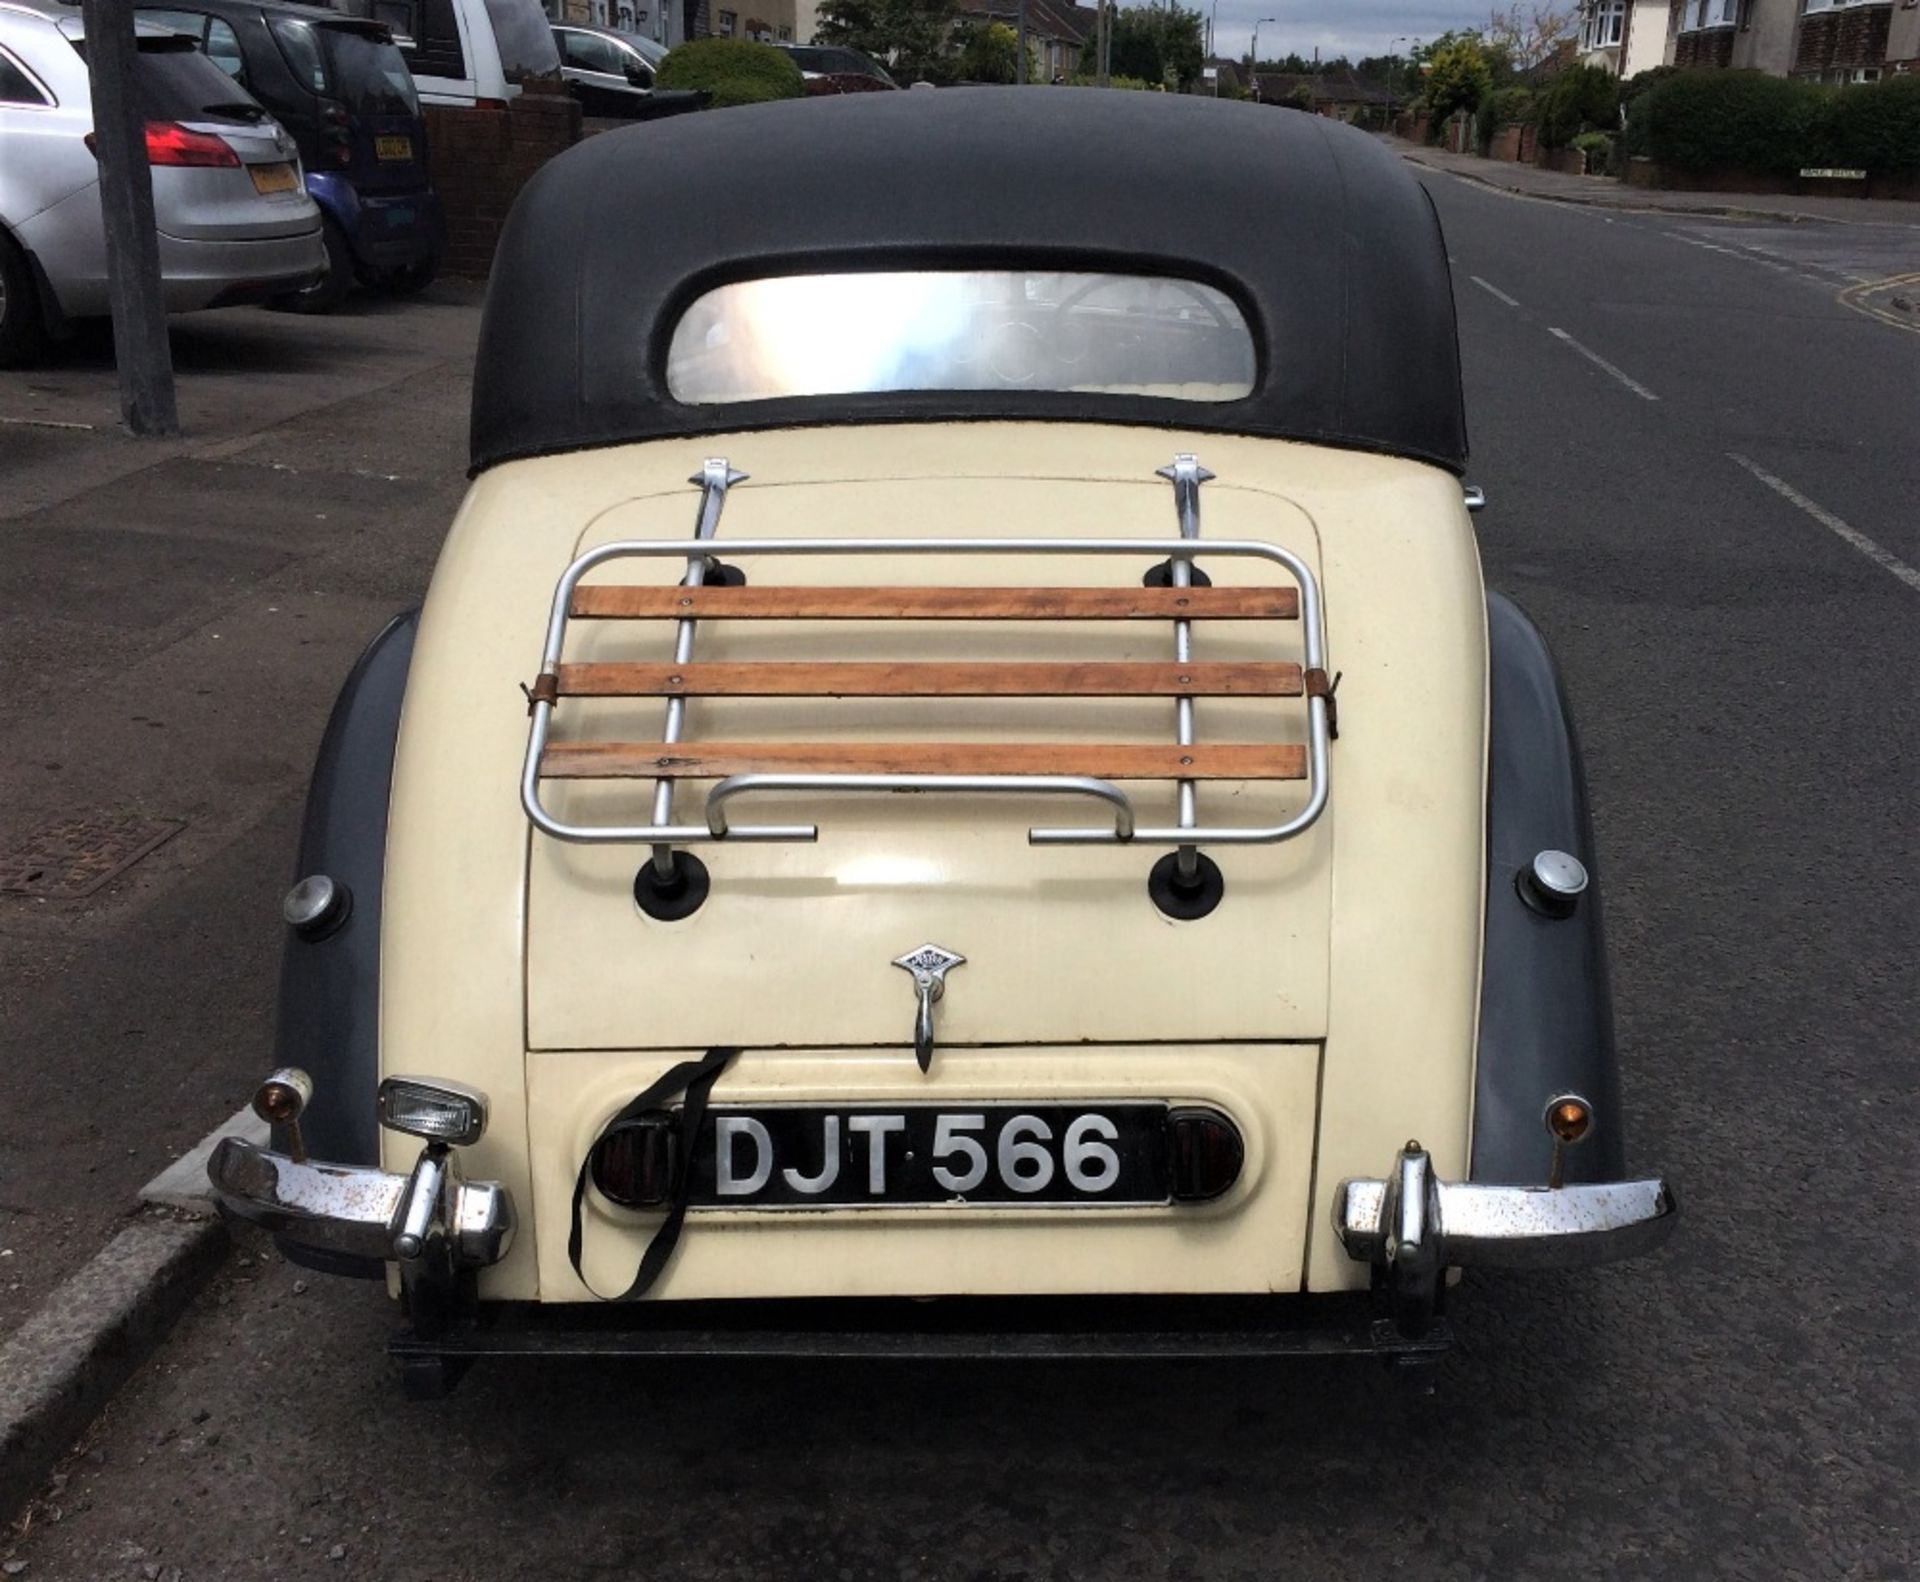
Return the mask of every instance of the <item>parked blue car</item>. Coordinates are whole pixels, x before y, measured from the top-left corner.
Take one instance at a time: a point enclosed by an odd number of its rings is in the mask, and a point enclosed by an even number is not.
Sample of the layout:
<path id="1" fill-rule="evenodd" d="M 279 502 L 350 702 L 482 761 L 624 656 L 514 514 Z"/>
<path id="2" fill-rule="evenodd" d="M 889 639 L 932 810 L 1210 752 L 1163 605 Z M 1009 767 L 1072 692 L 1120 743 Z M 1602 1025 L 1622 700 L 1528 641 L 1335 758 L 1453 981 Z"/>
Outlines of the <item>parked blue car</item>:
<path id="1" fill-rule="evenodd" d="M 301 155 L 307 189 L 322 211 L 329 266 L 326 277 L 281 304 L 306 311 L 326 311 L 342 299 L 356 282 L 396 293 L 417 292 L 433 280 L 445 242 L 441 210 L 428 178 L 426 126 L 410 71 L 388 28 L 382 23 L 279 0 L 176 0 L 164 7 L 139 7 L 140 17 L 197 37 L 208 56 L 248 89 L 293 136 Z"/>

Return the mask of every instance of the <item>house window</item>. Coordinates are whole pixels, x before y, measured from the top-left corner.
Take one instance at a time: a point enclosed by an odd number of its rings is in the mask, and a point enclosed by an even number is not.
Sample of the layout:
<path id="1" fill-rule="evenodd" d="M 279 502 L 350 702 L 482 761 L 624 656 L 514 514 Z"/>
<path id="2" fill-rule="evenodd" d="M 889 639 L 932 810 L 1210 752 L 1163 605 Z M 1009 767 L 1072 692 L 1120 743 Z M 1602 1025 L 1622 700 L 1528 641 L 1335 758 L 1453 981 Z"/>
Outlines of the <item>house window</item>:
<path id="1" fill-rule="evenodd" d="M 737 21 L 736 13 L 726 10 L 720 10 L 718 14 L 718 34 L 722 37 L 732 37 L 736 35 Z"/>
<path id="2" fill-rule="evenodd" d="M 1583 47 L 1588 50 L 1619 47 L 1624 29 L 1626 0 L 1591 0 L 1583 30 Z"/>
<path id="3" fill-rule="evenodd" d="M 793 38 L 793 28 L 783 25 L 778 28 L 778 36 L 781 41 L 786 42 L 791 42 Z"/>
<path id="4" fill-rule="evenodd" d="M 1683 0 L 1681 32 L 1693 32 L 1707 29 L 1736 26 L 1740 0 Z M 1808 0 L 1809 5 L 1821 0 Z"/>

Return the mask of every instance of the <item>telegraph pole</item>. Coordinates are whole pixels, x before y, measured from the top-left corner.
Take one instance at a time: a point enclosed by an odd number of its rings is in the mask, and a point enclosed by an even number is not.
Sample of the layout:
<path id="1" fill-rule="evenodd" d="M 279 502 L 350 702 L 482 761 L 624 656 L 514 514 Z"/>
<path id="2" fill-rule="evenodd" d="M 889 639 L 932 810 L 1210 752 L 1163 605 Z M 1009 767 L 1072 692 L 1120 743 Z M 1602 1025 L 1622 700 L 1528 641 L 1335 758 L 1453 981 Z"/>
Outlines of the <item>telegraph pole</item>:
<path id="1" fill-rule="evenodd" d="M 1027 57 L 1028 39 L 1028 15 L 1027 0 L 1018 0 L 1017 13 L 1017 45 L 1016 84 L 1026 85 L 1028 81 L 1028 61 Z"/>
<path id="2" fill-rule="evenodd" d="M 169 436 L 180 432 L 163 294 L 151 181 L 136 73 L 136 46 L 133 10 L 129 0 L 83 0 L 83 21 L 107 255 L 108 281 L 122 419 L 128 431 L 137 436 Z"/>

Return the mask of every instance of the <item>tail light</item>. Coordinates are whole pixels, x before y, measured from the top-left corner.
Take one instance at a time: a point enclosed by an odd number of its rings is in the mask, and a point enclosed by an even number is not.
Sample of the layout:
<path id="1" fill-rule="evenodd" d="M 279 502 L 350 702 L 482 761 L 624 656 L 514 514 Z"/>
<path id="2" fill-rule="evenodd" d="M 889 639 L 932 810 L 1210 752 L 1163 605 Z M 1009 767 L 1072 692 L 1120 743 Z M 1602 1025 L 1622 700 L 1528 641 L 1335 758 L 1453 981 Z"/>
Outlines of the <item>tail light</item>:
<path id="1" fill-rule="evenodd" d="M 678 1145 L 678 1120 L 665 1111 L 638 1117 L 605 1133 L 594 1145 L 590 1154 L 590 1174 L 596 1188 L 610 1201 L 628 1208 L 653 1208 L 666 1203 L 671 1197 Z"/>
<path id="2" fill-rule="evenodd" d="M 323 134 L 327 145 L 326 157 L 341 167 L 350 166 L 353 158 L 352 138 L 348 112 L 344 106 L 336 102 L 328 101 L 323 103 L 321 114 L 324 130 Z"/>
<path id="3" fill-rule="evenodd" d="M 1200 1202 L 1217 1198 L 1234 1186 L 1244 1163 L 1244 1142 L 1234 1123 L 1218 1110 L 1197 1107 L 1172 1110 L 1168 1117 L 1171 1195 L 1178 1202 Z"/>
<path id="4" fill-rule="evenodd" d="M 148 161 L 151 166 L 238 168 L 241 163 L 239 157 L 225 141 L 216 135 L 194 131 L 177 123 L 151 121 L 146 124 L 145 138 Z"/>

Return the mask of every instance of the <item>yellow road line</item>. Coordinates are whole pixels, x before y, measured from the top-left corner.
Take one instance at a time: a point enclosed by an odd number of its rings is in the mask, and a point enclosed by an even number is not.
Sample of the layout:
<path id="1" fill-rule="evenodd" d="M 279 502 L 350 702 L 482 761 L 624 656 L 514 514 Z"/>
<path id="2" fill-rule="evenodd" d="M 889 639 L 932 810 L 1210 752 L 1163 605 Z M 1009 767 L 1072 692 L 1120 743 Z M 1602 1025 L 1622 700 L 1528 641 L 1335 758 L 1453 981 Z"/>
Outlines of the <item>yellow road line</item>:
<path id="1" fill-rule="evenodd" d="M 1900 286 L 1920 286 L 1920 271 L 1852 285 L 1838 292 L 1835 300 L 1842 305 L 1880 322 L 1914 333 L 1920 333 L 1920 314 L 1901 314 L 1880 307 L 1866 300 L 1869 296 Z"/>

